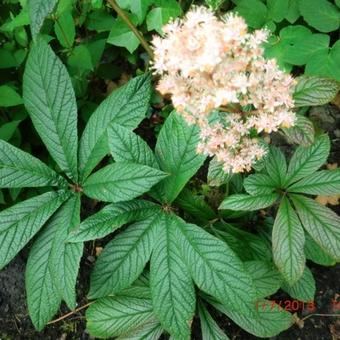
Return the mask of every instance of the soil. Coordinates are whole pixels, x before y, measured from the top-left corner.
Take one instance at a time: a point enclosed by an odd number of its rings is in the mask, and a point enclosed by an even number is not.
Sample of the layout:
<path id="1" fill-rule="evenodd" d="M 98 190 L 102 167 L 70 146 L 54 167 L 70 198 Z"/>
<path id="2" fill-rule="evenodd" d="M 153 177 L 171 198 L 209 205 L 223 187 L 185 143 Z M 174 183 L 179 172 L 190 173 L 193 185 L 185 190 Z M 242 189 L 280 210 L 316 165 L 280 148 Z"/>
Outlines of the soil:
<path id="1" fill-rule="evenodd" d="M 26 302 L 24 276 L 29 245 L 0 273 L 0 340 L 33 340 L 38 339 L 51 340 L 92 339 L 87 332 L 83 310 L 61 321 L 49 325 L 41 332 L 35 331 L 28 315 Z M 306 308 L 297 312 L 300 323 L 293 325 L 290 329 L 271 339 L 284 340 L 340 340 L 340 264 L 333 267 L 324 267 L 309 263 L 309 267 L 313 272 L 317 288 L 315 299 L 316 311 L 310 312 Z M 320 128 L 328 132 L 332 141 L 332 150 L 329 163 L 340 163 L 340 111 L 333 106 L 328 106 L 313 108 L 309 114 Z M 77 285 L 79 307 L 87 303 L 85 295 L 88 290 L 89 276 L 95 260 L 96 247 L 104 245 L 105 241 L 92 242 L 86 243 Z M 215 317 L 220 326 L 231 339 L 250 340 L 258 338 L 245 332 L 225 316 L 215 313 Z M 199 321 L 195 319 L 193 325 L 193 340 L 201 340 Z M 290 298 L 280 292 L 273 297 L 277 301 L 283 301 Z M 86 205 L 87 215 L 98 209 L 98 207 Z M 63 315 L 68 312 L 66 306 L 62 305 L 58 314 Z M 340 206 L 332 207 L 340 215 Z M 332 300 L 339 301 L 336 305 L 332 304 Z M 161 339 L 168 339 L 166 335 Z"/>

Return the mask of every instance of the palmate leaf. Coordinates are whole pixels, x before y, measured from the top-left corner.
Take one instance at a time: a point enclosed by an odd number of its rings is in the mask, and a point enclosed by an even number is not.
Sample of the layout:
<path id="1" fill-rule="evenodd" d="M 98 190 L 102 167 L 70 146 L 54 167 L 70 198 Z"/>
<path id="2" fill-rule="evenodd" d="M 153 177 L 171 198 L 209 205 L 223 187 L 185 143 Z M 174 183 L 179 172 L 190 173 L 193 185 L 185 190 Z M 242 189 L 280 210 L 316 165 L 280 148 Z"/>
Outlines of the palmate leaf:
<path id="1" fill-rule="evenodd" d="M 67 72 L 66 68 L 44 40 L 40 38 L 33 44 L 26 64 L 23 82 L 23 97 L 26 108 L 38 133 L 52 156 L 62 170 L 72 179 L 76 182 L 78 177 L 77 166 L 77 151 L 78 145 L 77 122 L 77 109 L 76 100 L 70 77 Z"/>
<path id="2" fill-rule="evenodd" d="M 80 261 L 83 251 L 83 244 L 79 243 L 75 244 L 66 242 L 69 231 L 79 225 L 80 221 L 80 196 L 79 194 L 72 197 L 60 208 L 51 221 L 48 222 L 47 228 L 53 228 L 56 224 L 55 233 L 51 249 L 49 265 L 52 277 L 60 293 L 61 298 L 65 301 L 70 309 L 75 309 L 76 305 L 76 296 L 75 287 Z"/>
<path id="3" fill-rule="evenodd" d="M 87 328 L 92 336 L 100 338 L 116 337 L 125 335 L 147 324 L 154 324 L 156 321 L 153 311 L 152 303 L 150 299 L 125 296 L 116 296 L 114 297 L 105 297 L 98 300 L 88 308 L 86 312 Z"/>
<path id="4" fill-rule="evenodd" d="M 288 189 L 289 192 L 293 192 L 309 194 L 314 195 L 335 195 L 340 194 L 340 169 L 335 169 L 333 170 L 324 170 L 318 171 L 306 177 L 290 186 Z"/>
<path id="5" fill-rule="evenodd" d="M 97 213 L 87 218 L 76 228 L 72 230 L 68 238 L 68 242 L 83 242 L 102 238 L 119 228 L 124 224 L 145 219 L 159 211 L 159 206 L 150 202 L 142 200 L 136 200 L 132 201 L 122 202 L 107 205 Z"/>
<path id="6" fill-rule="evenodd" d="M 119 340 L 158 340 L 161 336 L 163 332 L 164 331 L 159 322 L 155 320 L 155 321 L 148 322 L 138 327 L 130 332 L 126 333 L 122 335 L 117 338 Z"/>
<path id="7" fill-rule="evenodd" d="M 326 78 L 322 78 L 314 76 L 303 76 L 298 78 L 298 82 L 295 88 L 295 91 L 293 96 L 296 107 L 307 106 L 311 106 L 322 105 L 326 104 L 332 100 L 337 94 L 339 90 L 339 86 L 338 82 L 332 79 Z"/>
<path id="8" fill-rule="evenodd" d="M 245 211 L 252 211 L 266 208 L 270 206 L 275 203 L 275 201 L 279 198 L 279 194 L 275 193 L 269 194 L 250 195 L 244 194 L 236 194 L 229 196 L 224 199 L 218 209 L 225 209 Z"/>
<path id="9" fill-rule="evenodd" d="M 178 241 L 180 245 L 182 256 L 187 265 L 191 275 L 196 285 L 203 291 L 215 297 L 226 304 L 230 309 L 241 312 L 246 314 L 251 313 L 249 306 L 253 305 L 256 295 L 255 289 L 250 275 L 246 272 L 243 264 L 226 244 L 222 241 L 211 235 L 195 225 L 185 224 L 182 220 L 181 225 L 181 236 Z"/>
<path id="10" fill-rule="evenodd" d="M 223 165 L 215 159 L 217 158 L 215 157 L 210 161 L 209 165 L 207 178 L 209 186 L 220 186 L 224 184 L 228 183 L 231 178 L 232 174 L 228 173 L 223 170 Z"/>
<path id="11" fill-rule="evenodd" d="M 201 301 L 198 304 L 198 309 L 200 320 L 202 336 L 202 340 L 227 340 L 229 339 L 226 334 L 222 331 L 215 321 L 211 316 L 204 305 Z"/>
<path id="12" fill-rule="evenodd" d="M 164 172 L 150 167 L 134 163 L 123 162 L 119 162 L 107 166 L 92 174 L 85 182 L 83 187 L 85 194 L 89 197 L 103 201 L 110 202 L 118 202 L 132 199 L 150 190 L 153 185 L 154 185 L 167 176 Z"/>
<path id="13" fill-rule="evenodd" d="M 106 246 L 100 255 L 96 263 L 93 271 L 91 275 L 91 281 L 89 297 L 94 298 L 102 297 L 119 292 L 133 283 L 142 272 L 146 264 L 149 260 L 151 253 L 157 239 L 158 229 L 161 224 L 162 215 L 157 214 L 145 220 L 134 224 L 130 226 L 110 242 Z"/>
<path id="14" fill-rule="evenodd" d="M 325 266 L 332 266 L 336 264 L 336 261 L 323 250 L 306 232 L 305 237 L 305 250 L 306 258 L 320 265 Z"/>
<path id="15" fill-rule="evenodd" d="M 287 173 L 286 179 L 285 186 L 289 186 L 300 179 L 309 175 L 313 173 L 319 169 L 326 161 L 328 157 L 330 148 L 330 141 L 328 135 L 321 135 L 316 139 L 314 144 L 308 147 L 301 146 L 297 148 L 292 157 L 290 161 Z"/>
<path id="16" fill-rule="evenodd" d="M 42 26 L 45 19 L 53 10 L 58 1 L 59 0 L 51 0 L 47 1 L 43 0 L 29 0 L 28 3 L 30 18 L 30 25 L 33 38 L 34 39 L 36 38 Z"/>
<path id="17" fill-rule="evenodd" d="M 275 147 L 270 147 L 268 155 L 265 161 L 265 165 L 266 171 L 269 177 L 270 177 L 277 188 L 281 188 L 283 185 L 285 181 L 287 169 L 287 165 L 286 160 L 284 155 L 280 149 Z"/>
<path id="18" fill-rule="evenodd" d="M 306 147 L 310 146 L 314 142 L 315 136 L 315 132 L 313 123 L 307 118 L 301 115 L 297 115 L 297 117 L 294 126 L 293 126 L 289 128 L 284 128 L 282 129 L 289 143 L 294 144 L 300 145 Z"/>
<path id="19" fill-rule="evenodd" d="M 131 162 L 152 167 L 157 169 L 159 167 L 155 157 L 152 151 L 145 141 L 140 137 L 130 130 L 120 125 L 116 124 L 112 124 L 108 129 L 108 142 L 112 156 L 116 162 Z"/>
<path id="20" fill-rule="evenodd" d="M 180 231 L 178 228 L 178 220 L 173 216 L 169 214 L 163 214 L 155 246 L 151 257 L 150 268 L 150 285 L 154 310 L 163 327 L 174 337 L 180 339 L 190 339 L 190 328 L 195 310 L 195 292 L 192 280 L 185 263 L 182 258 L 180 250 L 178 247 L 178 240 Z"/>
<path id="21" fill-rule="evenodd" d="M 196 149 L 199 137 L 198 130 L 194 125 L 188 126 L 184 120 L 174 111 L 167 119 L 160 132 L 157 142 L 155 150 L 156 157 L 161 169 L 170 175 L 154 188 L 157 197 L 160 201 L 169 203 L 174 201 L 189 179 L 194 175 L 204 162 L 205 157 L 196 153 Z"/>
<path id="22" fill-rule="evenodd" d="M 219 302 L 214 299 L 205 297 L 205 298 L 211 305 L 222 313 L 226 315 L 242 328 L 248 332 L 258 337 L 265 338 L 272 337 L 289 328 L 293 323 L 293 318 L 291 314 L 283 309 L 273 301 L 265 300 L 258 300 L 252 306 L 254 313 L 257 317 L 248 316 L 241 313 L 230 310 L 226 305 Z"/>
<path id="23" fill-rule="evenodd" d="M 273 227 L 272 236 L 273 258 L 276 265 L 287 282 L 292 285 L 302 276 L 305 266 L 304 241 L 305 243 L 304 231 L 297 215 L 286 197 L 284 197 L 281 202 Z"/>
<path id="24" fill-rule="evenodd" d="M 75 286 L 79 265 L 80 258 L 82 254 L 83 244 L 65 244 L 65 238 L 68 230 L 79 218 L 80 200 L 79 196 L 73 196 L 66 202 L 59 209 L 48 222 L 34 243 L 29 255 L 26 270 L 26 288 L 29 313 L 33 323 L 38 330 L 42 329 L 58 310 L 61 301 L 63 298 L 71 309 L 75 309 Z"/>
<path id="25" fill-rule="evenodd" d="M 0 214 L 0 270 L 27 244 L 27 243 L 39 230 L 49 218 L 68 197 L 69 194 L 63 190 L 55 192 L 49 192 L 24 201 L 4 210 Z"/>
<path id="26" fill-rule="evenodd" d="M 7 188 L 37 187 L 44 186 L 58 186 L 67 185 L 67 183 L 64 179 L 38 159 L 23 151 L 0 139 L 0 188 Z"/>
<path id="27" fill-rule="evenodd" d="M 112 123 L 116 123 L 133 130 L 145 116 L 148 109 L 151 92 L 151 78 L 149 74 L 145 74 L 131 80 L 125 85 L 111 93 L 109 97 L 105 99 L 91 116 L 86 126 L 80 141 L 79 152 L 79 166 L 80 178 L 83 182 L 98 163 L 109 151 L 107 140 L 107 128 Z"/>
<path id="28" fill-rule="evenodd" d="M 303 196 L 290 194 L 290 198 L 292 199 L 297 211 L 299 217 L 303 226 L 309 234 L 314 240 L 325 252 L 338 261 L 340 260 L 340 217 L 331 210 L 311 199 Z"/>
<path id="29" fill-rule="evenodd" d="M 314 301 L 315 292 L 316 290 L 316 286 L 315 281 L 313 275 L 310 270 L 306 266 L 303 274 L 299 280 L 292 285 L 290 285 L 284 282 L 281 284 L 281 288 L 288 293 L 291 297 L 300 301 L 308 302 L 310 301 Z"/>
<path id="30" fill-rule="evenodd" d="M 248 194 L 253 195 L 263 195 L 272 193 L 277 187 L 276 183 L 269 176 L 265 174 L 254 174 L 250 175 L 246 178 L 245 179 L 243 183 L 244 187 Z"/>

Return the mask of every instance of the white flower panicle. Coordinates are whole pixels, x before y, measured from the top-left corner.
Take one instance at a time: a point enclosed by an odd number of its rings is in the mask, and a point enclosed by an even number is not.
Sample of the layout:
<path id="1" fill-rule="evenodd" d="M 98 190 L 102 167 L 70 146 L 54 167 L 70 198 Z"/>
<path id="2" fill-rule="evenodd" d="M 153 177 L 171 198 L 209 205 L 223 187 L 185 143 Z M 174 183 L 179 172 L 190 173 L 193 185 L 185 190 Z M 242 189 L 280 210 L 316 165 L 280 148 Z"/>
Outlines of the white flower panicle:
<path id="1" fill-rule="evenodd" d="M 197 124 L 201 130 L 201 141 L 196 151 L 211 156 L 215 156 L 223 165 L 225 171 L 240 172 L 249 171 L 253 163 L 262 158 L 265 153 L 264 149 L 252 135 L 262 132 L 270 133 L 279 129 L 293 126 L 295 121 L 292 94 L 296 83 L 293 78 L 279 69 L 275 60 L 264 59 L 262 45 L 267 39 L 269 33 L 265 30 L 258 30 L 250 34 L 243 18 L 232 13 L 220 19 L 210 10 L 202 6 L 192 8 L 183 19 L 177 19 L 163 27 L 164 37 L 155 36 L 152 42 L 154 49 L 154 59 L 152 67 L 155 73 L 161 76 L 157 88 L 160 93 L 171 95 L 173 105 L 189 124 Z M 219 122 L 211 119 L 211 112 L 220 109 Z M 241 108 L 236 114 L 232 113 L 231 107 Z"/>

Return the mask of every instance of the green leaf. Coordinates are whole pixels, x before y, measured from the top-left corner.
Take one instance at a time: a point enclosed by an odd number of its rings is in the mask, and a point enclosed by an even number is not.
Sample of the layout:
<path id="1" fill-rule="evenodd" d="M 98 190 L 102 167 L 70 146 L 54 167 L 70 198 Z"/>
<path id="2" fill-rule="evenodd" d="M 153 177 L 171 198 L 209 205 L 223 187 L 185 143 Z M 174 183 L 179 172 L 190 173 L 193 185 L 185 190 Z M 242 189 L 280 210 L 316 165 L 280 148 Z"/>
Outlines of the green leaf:
<path id="1" fill-rule="evenodd" d="M 144 324 L 123 335 L 119 336 L 118 340 L 158 340 L 161 336 L 163 332 L 163 329 L 158 321 L 154 320 L 156 321 L 151 321 Z"/>
<path id="2" fill-rule="evenodd" d="M 277 188 L 282 188 L 284 184 L 286 176 L 287 170 L 287 165 L 286 160 L 284 155 L 280 149 L 272 146 L 269 150 L 268 156 L 265 160 L 265 165 L 266 171 L 269 176 L 275 184 Z"/>
<path id="3" fill-rule="evenodd" d="M 91 299 L 105 296 L 119 292 L 133 283 L 140 275 L 149 259 L 157 238 L 161 215 L 155 215 L 143 221 L 135 223 L 121 233 L 110 242 L 106 246 L 100 255 L 96 263 L 93 271 L 91 275 L 91 282 L 89 296 Z"/>
<path id="4" fill-rule="evenodd" d="M 130 80 L 127 84 L 112 92 L 108 98 L 102 103 L 92 115 L 86 126 L 80 141 L 79 156 L 79 163 L 80 179 L 83 181 L 91 172 L 98 163 L 109 151 L 107 143 L 107 128 L 112 123 L 116 123 L 133 130 L 140 122 L 144 118 L 149 106 L 149 102 L 151 94 L 151 79 L 150 74 L 145 74 Z"/>
<path id="5" fill-rule="evenodd" d="M 215 157 L 210 161 L 209 165 L 207 178 L 209 186 L 220 186 L 224 184 L 228 183 L 232 175 L 233 174 L 224 171 L 222 163 L 218 162 Z"/>
<path id="6" fill-rule="evenodd" d="M 175 18 L 181 15 L 182 11 L 180 6 L 176 0 L 158 0 L 157 3 L 158 7 L 153 8 L 147 15 L 146 20 L 147 27 L 148 31 L 156 30 L 160 34 L 162 34 L 162 28 L 171 18 Z"/>
<path id="7" fill-rule="evenodd" d="M 130 4 L 130 8 L 131 12 L 137 16 L 140 24 L 143 23 L 143 22 L 145 18 L 149 7 L 153 2 L 153 0 L 131 0 Z"/>
<path id="8" fill-rule="evenodd" d="M 277 187 L 274 181 L 266 174 L 252 174 L 254 175 L 250 175 L 246 178 L 245 179 L 243 183 L 244 187 L 248 194 L 253 195 L 260 195 L 271 194 Z"/>
<path id="9" fill-rule="evenodd" d="M 198 302 L 198 310 L 200 319 L 202 338 L 202 340 L 227 340 L 229 339 L 220 328 L 215 321 L 211 316 L 202 302 Z"/>
<path id="10" fill-rule="evenodd" d="M 61 45 L 66 48 L 70 48 L 73 46 L 76 33 L 75 28 L 75 24 L 72 15 L 71 11 L 66 11 L 63 13 L 56 19 L 54 27 L 55 33 L 58 40 Z"/>
<path id="11" fill-rule="evenodd" d="M 26 65 L 23 83 L 23 95 L 26 108 L 33 122 L 35 128 L 52 156 L 62 170 L 72 179 L 76 181 L 78 177 L 77 170 L 77 145 L 78 141 L 77 132 L 77 110 L 76 101 L 70 78 L 65 67 L 49 46 L 40 38 L 33 46 L 30 52 Z"/>
<path id="12" fill-rule="evenodd" d="M 50 270 L 53 280 L 59 292 L 62 299 L 67 303 L 68 307 L 72 310 L 76 308 L 76 293 L 75 289 L 80 261 L 83 251 L 83 243 L 66 243 L 66 241 L 69 231 L 80 224 L 80 194 L 73 196 L 65 203 L 63 205 L 48 223 L 47 228 L 55 228 L 55 235 L 51 247 L 50 258 L 49 262 Z"/>
<path id="13" fill-rule="evenodd" d="M 273 255 L 274 262 L 286 281 L 290 284 L 294 284 L 302 276 L 305 266 L 304 241 L 305 243 L 304 231 L 297 215 L 286 197 L 284 197 L 281 202 L 273 227 L 272 233 Z"/>
<path id="14" fill-rule="evenodd" d="M 29 0 L 28 3 L 29 12 L 30 16 L 30 22 L 31 30 L 33 38 L 34 39 L 36 38 L 43 24 L 45 19 L 53 10 L 58 1 L 59 0 L 52 0 L 48 1 L 44 0 Z"/>
<path id="15" fill-rule="evenodd" d="M 178 247 L 178 240 L 180 231 L 177 224 L 179 222 L 174 217 L 168 214 L 164 214 L 158 234 L 157 241 L 153 250 L 150 263 L 150 285 L 154 310 L 163 327 L 174 337 L 180 339 L 190 339 L 190 328 L 195 312 L 195 290 L 190 275 L 182 258 L 180 250 Z"/>
<path id="16" fill-rule="evenodd" d="M 293 201 L 300 219 L 303 225 L 306 230 L 314 240 L 325 252 L 338 261 L 340 260 L 340 217 L 331 210 L 326 207 L 319 204 L 313 200 L 299 195 L 290 195 Z"/>
<path id="17" fill-rule="evenodd" d="M 221 6 L 224 1 L 225 0 L 205 0 L 206 5 L 208 5 L 211 9 L 215 11 Z"/>
<path id="18" fill-rule="evenodd" d="M 209 298 L 209 302 L 215 308 L 226 315 L 242 328 L 248 332 L 258 337 L 265 338 L 272 337 L 289 328 L 294 322 L 291 314 L 283 309 L 273 301 L 264 300 L 260 300 L 253 304 L 253 309 L 258 312 L 258 317 L 253 317 L 232 311 L 227 306 Z"/>
<path id="19" fill-rule="evenodd" d="M 116 124 L 112 124 L 108 129 L 108 142 L 112 156 L 116 162 L 131 162 L 139 164 L 144 165 L 158 169 L 159 167 L 155 157 L 152 151 L 145 141 L 140 137 L 130 130 L 120 125 Z"/>
<path id="20" fill-rule="evenodd" d="M 297 115 L 297 117 L 294 126 L 293 126 L 289 128 L 284 128 L 282 129 L 289 143 L 294 144 L 300 145 L 306 147 L 307 147 L 314 143 L 315 137 L 314 125 L 313 124 L 309 119 L 301 115 Z"/>
<path id="21" fill-rule="evenodd" d="M 315 281 L 313 275 L 310 270 L 309 270 L 306 266 L 302 276 L 295 284 L 291 285 L 290 285 L 286 283 L 282 283 L 281 288 L 291 296 L 291 297 L 300 301 L 308 302 L 310 301 L 314 301 L 315 291 L 316 293 L 316 288 Z"/>
<path id="22" fill-rule="evenodd" d="M 1 250 L 0 257 L 0 269 L 2 269 L 27 243 L 39 230 L 49 218 L 67 198 L 68 194 L 64 190 L 56 192 L 49 192 L 27 200 L 19 203 L 0 212 L 0 246 Z"/>
<path id="23" fill-rule="evenodd" d="M 161 169 L 170 175 L 155 188 L 159 199 L 163 202 L 170 203 L 175 200 L 178 195 L 190 178 L 196 173 L 203 163 L 205 158 L 204 156 L 196 154 L 196 149 L 199 137 L 198 128 L 193 125 L 189 127 L 186 123 L 179 115 L 174 112 L 167 118 L 159 134 L 155 150 L 156 157 Z"/>
<path id="24" fill-rule="evenodd" d="M 126 201 L 137 197 L 151 189 L 151 187 L 167 176 L 164 172 L 150 167 L 134 163 L 123 162 L 121 163 L 116 163 L 106 166 L 90 176 L 85 182 L 83 188 L 86 195 L 92 198 L 107 202 L 115 202 Z"/>
<path id="25" fill-rule="evenodd" d="M 218 209 L 225 209 L 245 211 L 252 211 L 266 208 L 270 206 L 275 203 L 279 196 L 276 192 L 271 194 L 252 195 L 242 194 L 237 194 L 231 195 L 224 199 Z"/>
<path id="26" fill-rule="evenodd" d="M 281 283 L 281 279 L 278 273 L 274 268 L 273 265 L 263 261 L 245 261 L 245 267 L 247 271 L 251 276 L 255 285 L 257 293 L 257 298 L 263 298 L 272 295 L 277 292 L 280 287 Z"/>
<path id="27" fill-rule="evenodd" d="M 330 149 L 330 141 L 328 135 L 322 135 L 315 139 L 315 143 L 309 147 L 305 147 L 301 146 L 297 148 L 292 157 L 290 161 L 287 173 L 285 186 L 288 186 L 301 179 L 313 173 L 319 169 L 326 161 L 328 157 Z"/>
<path id="28" fill-rule="evenodd" d="M 314 76 L 303 76 L 298 78 L 298 82 L 295 88 L 294 97 L 295 107 L 314 106 L 323 105 L 331 101 L 336 96 L 339 91 L 339 83 L 331 79 L 326 78 L 322 78 Z"/>
<path id="29" fill-rule="evenodd" d="M 285 0 L 267 0 L 268 14 L 268 18 L 269 18 L 276 22 L 280 22 L 284 19 L 288 12 L 289 6 L 289 1 Z"/>
<path id="30" fill-rule="evenodd" d="M 114 22 L 111 29 L 108 39 L 107 38 L 107 43 L 117 46 L 121 47 L 125 47 L 131 54 L 136 50 L 140 43 L 140 42 L 136 36 L 121 17 L 118 17 Z M 138 21 L 137 17 L 133 15 L 128 15 L 129 18 L 134 25 L 137 25 Z"/>
<path id="31" fill-rule="evenodd" d="M 50 256 L 53 240 L 55 236 L 57 225 L 55 224 L 49 224 L 47 228 L 44 228 L 35 241 L 29 255 L 26 267 L 25 279 L 26 283 L 26 288 L 27 302 L 29 314 L 34 325 L 37 330 L 41 331 L 57 312 L 59 308 L 62 299 L 51 274 L 50 265 Z"/>
<path id="32" fill-rule="evenodd" d="M 306 258 L 320 265 L 325 266 L 332 266 L 336 264 L 336 261 L 326 253 L 324 251 L 309 235 L 310 234 L 306 234 L 305 237 L 306 238 L 305 245 L 305 250 Z"/>
<path id="33" fill-rule="evenodd" d="M 20 96 L 13 88 L 7 85 L 4 85 L 0 86 L 0 107 L 10 107 L 19 105 L 23 104 L 22 98 Z"/>
<path id="34" fill-rule="evenodd" d="M 124 224 L 145 219 L 159 211 L 159 206 L 150 202 L 141 200 L 133 200 L 135 201 L 121 202 L 107 205 L 102 210 L 86 219 L 76 228 L 72 230 L 68 238 L 68 242 L 83 242 L 102 238 L 106 236 L 119 228 Z"/>
<path id="35" fill-rule="evenodd" d="M 336 41 L 332 47 L 329 51 L 321 51 L 312 56 L 308 61 L 305 70 L 305 74 L 308 75 L 330 78 L 340 81 L 340 66 L 338 62 L 340 55 L 340 41 Z"/>
<path id="36" fill-rule="evenodd" d="M 235 11 L 245 18 L 245 21 L 246 19 L 248 25 L 252 28 L 262 28 L 266 22 L 268 13 L 267 8 L 262 1 L 258 0 L 239 0 L 235 9 Z"/>
<path id="37" fill-rule="evenodd" d="M 295 22 L 300 16 L 298 1 L 294 0 L 288 0 L 288 12 L 287 12 L 285 17 L 291 24 Z"/>
<path id="38" fill-rule="evenodd" d="M 197 226 L 186 224 L 182 222 L 181 227 L 182 235 L 178 241 L 181 248 L 182 256 L 187 265 L 193 279 L 198 288 L 224 302 L 230 309 L 248 314 L 250 310 L 249 308 L 254 302 L 256 295 L 252 280 L 248 273 L 245 270 L 243 264 L 226 244 Z"/>
<path id="39" fill-rule="evenodd" d="M 87 309 L 86 314 L 87 325 L 86 326 L 92 336 L 102 338 L 116 337 L 122 335 L 128 334 L 135 329 L 140 329 L 143 325 L 156 322 L 153 313 L 152 302 L 149 299 L 123 296 L 116 296 L 114 297 L 106 297 L 98 300 Z"/>
<path id="40" fill-rule="evenodd" d="M 293 192 L 309 194 L 314 195 L 324 195 L 328 196 L 340 194 L 340 169 L 336 169 L 332 170 L 324 170 L 318 171 L 310 175 L 295 183 L 287 189 L 289 192 Z"/>
<path id="41" fill-rule="evenodd" d="M 305 21 L 311 26 L 319 31 L 327 33 L 333 31 L 337 30 L 339 27 L 340 13 L 337 7 L 327 0 L 299 0 L 299 8 L 302 15 Z"/>
<path id="42" fill-rule="evenodd" d="M 113 16 L 104 9 L 92 11 L 88 14 L 85 24 L 86 26 L 89 30 L 94 30 L 100 33 L 103 32 L 111 31 L 112 26 L 115 22 L 115 20 Z"/>
<path id="43" fill-rule="evenodd" d="M 7 188 L 33 187 L 48 186 L 59 186 L 68 184 L 65 180 L 38 159 L 4 141 L 0 140 L 0 188 Z"/>
<path id="44" fill-rule="evenodd" d="M 0 140 L 9 141 L 12 137 L 16 131 L 18 126 L 21 122 L 20 120 L 16 120 L 3 124 L 0 128 Z"/>

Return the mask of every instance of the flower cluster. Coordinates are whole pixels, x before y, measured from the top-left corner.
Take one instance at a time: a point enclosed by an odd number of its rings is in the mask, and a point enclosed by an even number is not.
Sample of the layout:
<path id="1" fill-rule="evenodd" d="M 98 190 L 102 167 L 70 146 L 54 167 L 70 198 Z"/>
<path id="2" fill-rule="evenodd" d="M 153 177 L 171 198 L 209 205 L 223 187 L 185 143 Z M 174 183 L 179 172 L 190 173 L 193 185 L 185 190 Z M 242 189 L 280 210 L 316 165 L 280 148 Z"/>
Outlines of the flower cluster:
<path id="1" fill-rule="evenodd" d="M 201 142 L 198 147 L 198 152 L 217 157 L 224 165 L 225 171 L 240 172 L 250 170 L 252 164 L 263 156 L 265 152 L 256 139 L 250 136 L 253 131 L 270 133 L 280 128 L 294 125 L 295 118 L 292 95 L 295 82 L 293 78 L 279 69 L 275 61 L 264 59 L 262 45 L 267 39 L 269 33 L 265 30 L 259 30 L 248 34 L 248 28 L 243 18 L 235 14 L 228 14 L 225 18 L 218 19 L 211 10 L 204 7 L 193 7 L 184 18 L 172 21 L 163 28 L 164 37 L 155 36 L 152 41 L 155 55 L 152 67 L 155 73 L 161 76 L 157 88 L 161 94 L 169 94 L 176 109 L 186 120 L 189 124 L 198 124 L 201 130 Z M 211 113 L 216 109 L 220 111 L 221 121 L 211 120 Z"/>

